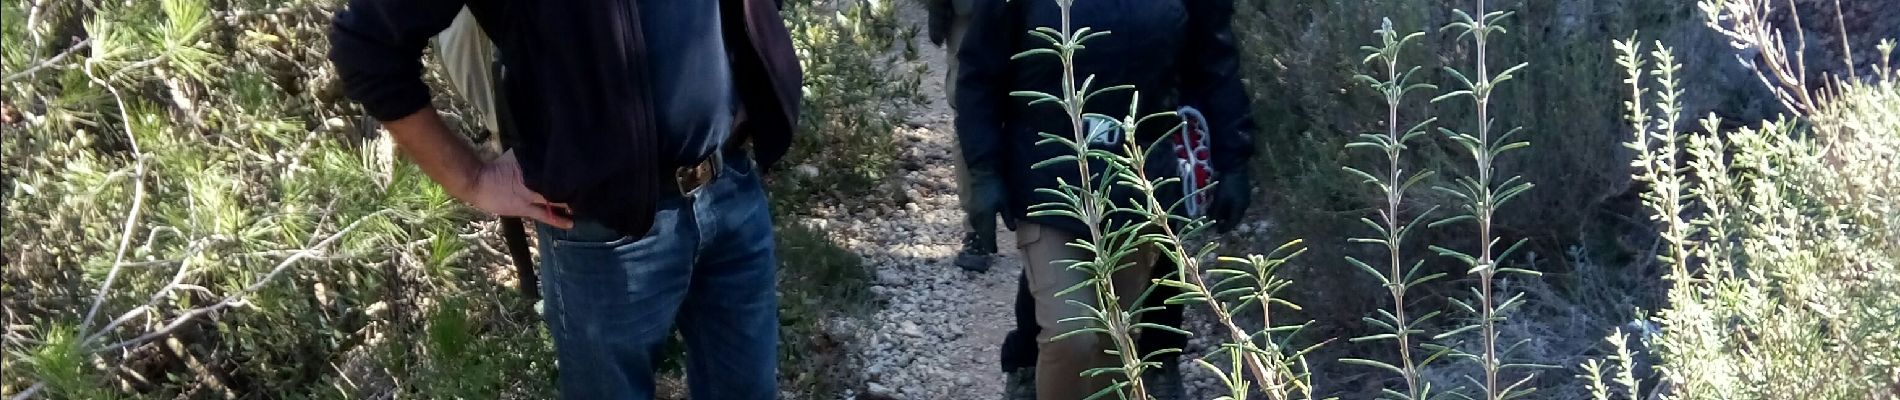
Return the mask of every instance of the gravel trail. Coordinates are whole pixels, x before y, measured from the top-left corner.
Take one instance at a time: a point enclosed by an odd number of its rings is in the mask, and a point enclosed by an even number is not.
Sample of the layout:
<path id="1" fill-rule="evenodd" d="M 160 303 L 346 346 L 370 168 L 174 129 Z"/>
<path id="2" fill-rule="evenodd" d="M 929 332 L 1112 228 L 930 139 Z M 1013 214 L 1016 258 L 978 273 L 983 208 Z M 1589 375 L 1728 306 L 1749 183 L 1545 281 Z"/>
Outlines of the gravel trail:
<path id="1" fill-rule="evenodd" d="M 1012 235 L 1005 230 L 998 235 L 1001 253 L 988 273 L 970 273 L 950 264 L 960 247 L 963 214 L 958 204 L 953 155 L 953 117 L 944 95 L 945 50 L 930 44 L 922 34 L 912 39 L 920 57 L 912 63 L 927 66 L 921 89 L 927 99 L 925 104 L 909 111 L 909 121 L 898 128 L 901 172 L 890 184 L 898 199 L 887 204 L 838 204 L 803 222 L 830 231 L 839 245 L 861 256 L 876 275 L 872 290 L 882 307 L 864 321 L 837 321 L 833 326 L 851 332 L 857 341 L 851 350 L 864 367 L 862 384 L 846 396 L 864 399 L 1000 399 L 1003 387 L 997 350 L 1005 333 L 1014 326 L 1010 303 L 1021 266 Z M 924 26 L 925 13 L 919 6 L 899 10 L 903 23 Z M 896 67 L 907 71 L 913 64 Z"/>
<path id="2" fill-rule="evenodd" d="M 921 88 L 927 102 L 908 112 L 910 118 L 897 132 L 902 170 L 890 184 L 898 199 L 891 203 L 833 205 L 817 211 L 817 216 L 800 222 L 831 232 L 839 245 L 861 256 L 876 275 L 872 291 L 882 306 L 866 320 L 833 320 L 830 327 L 856 339 L 849 351 L 864 367 L 863 380 L 843 397 L 859 399 L 1002 399 L 1004 378 L 998 364 L 998 350 L 1006 333 L 1014 328 L 1013 301 L 1022 263 L 1012 232 L 1004 230 L 997 234 L 1000 253 L 988 273 L 965 272 L 951 263 L 960 247 L 963 214 L 958 203 L 952 148 L 955 144 L 952 113 L 944 94 L 945 50 L 930 44 L 921 32 L 911 43 L 918 48 L 919 60 L 905 63 L 927 66 Z M 1213 377 L 1189 366 L 1189 398 L 1212 398 Z M 924 27 L 926 16 L 921 7 L 906 7 L 898 12 L 903 23 Z M 1207 327 L 1205 313 L 1189 309 L 1189 329 Z M 1191 341 L 1187 354 L 1199 355 L 1211 344 L 1206 337 Z M 916 65 L 899 65 L 896 69 L 909 69 Z"/>

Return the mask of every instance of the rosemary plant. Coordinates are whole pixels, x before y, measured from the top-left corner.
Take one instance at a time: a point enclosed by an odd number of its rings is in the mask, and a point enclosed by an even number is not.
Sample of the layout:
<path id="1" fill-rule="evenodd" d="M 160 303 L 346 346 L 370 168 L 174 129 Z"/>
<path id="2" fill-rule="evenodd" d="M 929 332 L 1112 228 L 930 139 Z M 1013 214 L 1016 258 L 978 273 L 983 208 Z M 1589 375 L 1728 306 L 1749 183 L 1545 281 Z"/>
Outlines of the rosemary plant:
<path id="1" fill-rule="evenodd" d="M 1416 318 L 1408 318 L 1406 296 L 1412 287 L 1444 277 L 1444 273 L 1422 274 L 1423 259 L 1411 262 L 1409 268 L 1400 251 L 1407 235 L 1438 207 L 1432 207 L 1409 219 L 1404 216 L 1405 195 L 1411 188 L 1433 175 L 1433 171 L 1408 172 L 1402 167 L 1400 157 L 1408 147 L 1406 143 L 1427 134 L 1426 127 L 1437 119 L 1429 118 L 1401 131 L 1400 110 L 1406 95 L 1412 91 L 1437 89 L 1433 84 L 1413 83 L 1420 66 L 1401 70 L 1400 55 L 1407 44 L 1423 35 L 1420 31 L 1401 36 L 1388 17 L 1377 32 L 1382 40 L 1380 46 L 1364 46 L 1368 54 L 1364 61 L 1383 69 L 1386 75 L 1379 78 L 1366 75 L 1357 75 L 1356 80 L 1366 83 L 1381 94 L 1388 107 L 1385 134 L 1362 134 L 1358 141 L 1348 144 L 1347 148 L 1368 148 L 1382 152 L 1388 162 L 1379 176 L 1347 165 L 1344 170 L 1361 178 L 1362 182 L 1381 191 L 1386 201 L 1385 208 L 1378 211 L 1378 219 L 1360 218 L 1377 236 L 1351 239 L 1354 243 L 1378 244 L 1384 247 L 1387 257 L 1384 271 L 1356 257 L 1347 256 L 1346 261 L 1377 279 L 1387 291 L 1392 301 L 1391 311 L 1380 310 L 1377 317 L 1364 317 L 1367 323 L 1377 329 L 1379 333 L 1355 338 L 1351 341 L 1395 341 L 1398 352 L 1397 366 L 1390 362 L 1353 358 L 1340 359 L 1342 363 L 1372 366 L 1397 373 L 1404 381 L 1404 392 L 1383 388 L 1385 396 L 1400 399 L 1428 399 L 1431 395 L 1431 386 L 1420 377 L 1420 366 L 1447 354 L 1442 349 L 1419 358 L 1412 354 L 1417 346 L 1412 335 L 1425 333 L 1421 326 L 1441 313 L 1434 310 Z"/>
<path id="2" fill-rule="evenodd" d="M 1172 119 L 1173 113 L 1138 115 L 1139 93 L 1132 93 L 1128 116 L 1117 118 L 1085 112 L 1087 100 L 1106 93 L 1136 90 L 1131 86 L 1093 87 L 1094 77 L 1076 77 L 1074 58 L 1085 42 L 1109 33 L 1070 26 L 1069 9 L 1074 0 L 1056 0 L 1062 12 L 1061 27 L 1036 27 L 1031 33 L 1051 46 L 1024 51 L 1014 57 L 1057 57 L 1063 68 L 1062 93 L 1015 92 L 1011 95 L 1030 99 L 1030 105 L 1053 104 L 1063 108 L 1072 129 L 1068 136 L 1042 132 L 1039 145 L 1058 144 L 1074 153 L 1037 162 L 1032 168 L 1076 168 L 1082 182 L 1060 181 L 1058 187 L 1037 189 L 1061 200 L 1032 206 L 1031 216 L 1064 216 L 1078 219 L 1090 228 L 1089 236 L 1069 245 L 1090 251 L 1094 258 L 1076 261 L 1065 267 L 1085 270 L 1091 278 L 1058 294 L 1092 290 L 1098 304 L 1070 303 L 1089 309 L 1091 328 L 1069 332 L 1055 339 L 1082 334 L 1109 335 L 1121 365 L 1086 371 L 1085 376 L 1114 374 L 1118 382 L 1089 397 L 1148 398 L 1141 376 L 1145 369 L 1157 366 L 1153 358 L 1181 350 L 1168 348 L 1138 355 L 1133 339 L 1139 330 L 1150 329 L 1189 334 L 1176 328 L 1137 322 L 1141 314 L 1160 309 L 1156 307 L 1127 310 L 1120 305 L 1122 296 L 1137 296 L 1133 304 L 1152 294 L 1153 285 L 1139 293 L 1118 293 L 1110 277 L 1126 268 L 1129 257 L 1143 249 L 1156 249 L 1181 268 L 1173 279 L 1155 280 L 1155 284 L 1183 288 L 1183 293 L 1166 300 L 1170 304 L 1204 303 L 1213 311 L 1228 337 L 1221 347 L 1231 365 L 1225 371 L 1206 360 L 1193 361 L 1221 376 L 1233 399 L 1244 398 L 1256 388 L 1275 400 L 1312 396 L 1302 357 L 1313 348 L 1290 350 L 1285 339 L 1306 325 L 1273 326 L 1272 309 L 1298 306 L 1275 296 L 1292 283 L 1275 275 L 1275 271 L 1300 252 L 1298 240 L 1283 246 L 1270 255 L 1219 259 L 1226 267 L 1203 270 L 1202 261 L 1213 258 L 1218 246 L 1210 242 L 1192 250 L 1189 243 L 1211 227 L 1210 220 L 1178 216 L 1179 204 L 1164 204 L 1155 193 L 1178 189 L 1179 178 L 1148 176 L 1141 166 L 1148 162 L 1148 149 L 1155 145 L 1124 139 L 1117 150 L 1090 148 L 1086 120 L 1115 121 L 1127 132 L 1158 119 Z M 1254 306 L 1267 326 L 1259 330 L 1247 330 L 1234 321 L 1237 313 Z M 1129 187 L 1139 194 L 1132 204 L 1116 204 L 1103 196 L 1114 187 Z M 1105 227 L 1106 217 L 1113 214 L 1140 216 L 1129 222 Z M 1100 161 L 1104 170 L 1095 170 L 1089 161 Z M 1169 135 L 1180 132 L 1177 121 Z"/>
<path id="3" fill-rule="evenodd" d="M 1490 111 L 1494 90 L 1528 65 L 1522 63 L 1494 74 L 1489 67 L 1487 43 L 1492 36 L 1507 32 L 1500 22 L 1513 14 L 1505 11 L 1486 12 L 1484 0 L 1477 0 L 1475 15 L 1455 9 L 1458 20 L 1443 29 L 1460 31 L 1460 38 L 1472 38 L 1475 58 L 1471 76 L 1449 67 L 1444 70 L 1465 88 L 1436 97 L 1435 102 L 1461 98 L 1469 99 L 1475 107 L 1476 120 L 1475 133 L 1466 133 L 1440 127 L 1442 133 L 1465 150 L 1474 164 L 1474 176 L 1459 177 L 1454 186 L 1435 188 L 1462 201 L 1461 214 L 1434 222 L 1432 226 L 1469 222 L 1475 226 L 1478 248 L 1475 254 L 1438 246 L 1431 246 L 1439 254 L 1457 259 L 1469 266 L 1467 273 L 1476 277 L 1473 302 L 1452 297 L 1453 303 L 1477 319 L 1471 324 L 1439 334 L 1434 338 L 1442 340 L 1474 331 L 1479 331 L 1479 350 L 1475 353 L 1458 352 L 1453 355 L 1480 363 L 1484 376 L 1473 379 L 1485 400 L 1503 400 L 1527 395 L 1536 389 L 1524 386 L 1535 376 L 1529 373 L 1514 381 L 1505 382 L 1502 373 L 1508 370 L 1532 368 L 1536 365 L 1505 364 L 1506 355 L 1525 342 L 1500 345 L 1497 323 L 1504 319 L 1501 314 L 1522 303 L 1522 293 L 1499 301 L 1494 285 L 1499 273 L 1540 275 L 1534 271 L 1500 266 L 1500 260 L 1506 259 L 1526 242 L 1521 239 L 1500 251 L 1496 247 L 1500 240 L 1494 231 L 1495 214 L 1502 205 L 1531 189 L 1533 185 L 1516 176 L 1498 180 L 1495 161 L 1504 153 L 1529 146 L 1529 142 L 1511 141 L 1523 129 L 1515 128 L 1499 134 L 1493 131 Z"/>

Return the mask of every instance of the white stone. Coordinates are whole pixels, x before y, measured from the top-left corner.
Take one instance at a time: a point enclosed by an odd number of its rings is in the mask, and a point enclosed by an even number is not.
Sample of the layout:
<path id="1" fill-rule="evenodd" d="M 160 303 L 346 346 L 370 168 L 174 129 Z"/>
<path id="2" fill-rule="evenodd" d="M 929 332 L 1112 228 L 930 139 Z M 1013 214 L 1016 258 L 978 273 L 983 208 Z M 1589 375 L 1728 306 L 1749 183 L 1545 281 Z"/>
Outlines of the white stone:
<path id="1" fill-rule="evenodd" d="M 820 174 L 820 170 L 815 166 L 808 164 L 802 164 L 795 167 L 794 168 L 795 173 L 801 178 L 810 179 L 815 178 Z"/>
<path id="2" fill-rule="evenodd" d="M 890 388 L 879 382 L 872 381 L 867 384 L 867 393 L 874 396 L 893 397 L 897 396 L 897 393 L 892 391 Z"/>

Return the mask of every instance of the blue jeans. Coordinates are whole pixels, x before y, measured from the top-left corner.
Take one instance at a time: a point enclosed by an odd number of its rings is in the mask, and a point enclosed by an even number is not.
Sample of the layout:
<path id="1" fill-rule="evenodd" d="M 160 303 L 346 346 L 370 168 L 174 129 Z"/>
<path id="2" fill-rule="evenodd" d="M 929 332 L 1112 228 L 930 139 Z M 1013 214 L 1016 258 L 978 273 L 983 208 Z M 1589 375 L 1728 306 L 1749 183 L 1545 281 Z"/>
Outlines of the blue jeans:
<path id="1" fill-rule="evenodd" d="M 775 246 L 770 213 L 762 185 L 748 157 L 728 156 L 719 177 L 687 196 L 675 196 L 661 200 L 653 228 L 642 235 L 624 235 L 593 221 L 577 220 L 570 231 L 539 225 L 544 316 L 552 334 L 557 356 L 562 399 L 653 399 L 654 371 L 663 344 L 677 326 L 687 346 L 687 375 L 693 399 L 771 399 L 777 396 L 775 371 L 778 335 Z"/>

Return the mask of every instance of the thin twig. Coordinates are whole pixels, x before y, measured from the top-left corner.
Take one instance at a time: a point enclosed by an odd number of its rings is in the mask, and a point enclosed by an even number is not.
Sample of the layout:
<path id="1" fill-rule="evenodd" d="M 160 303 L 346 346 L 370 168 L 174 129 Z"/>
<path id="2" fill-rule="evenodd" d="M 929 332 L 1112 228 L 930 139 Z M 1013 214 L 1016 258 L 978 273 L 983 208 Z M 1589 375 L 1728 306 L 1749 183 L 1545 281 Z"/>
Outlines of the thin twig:
<path id="1" fill-rule="evenodd" d="M 32 398 L 38 392 L 44 389 L 46 383 L 42 382 L 36 382 L 35 384 L 11 397 L 11 400 L 23 400 Z"/>
<path id="2" fill-rule="evenodd" d="M 133 179 L 134 191 L 133 200 L 125 218 L 121 235 L 121 239 L 112 264 L 103 282 L 95 295 L 95 299 L 79 326 L 81 337 L 88 333 L 88 328 L 105 300 L 124 262 L 124 258 L 130 246 L 143 204 L 146 192 L 144 182 L 146 171 L 145 160 L 131 127 L 133 122 L 126 105 L 118 89 L 108 82 L 100 80 L 93 72 L 92 64 L 89 59 L 83 69 L 88 78 L 107 89 L 116 102 L 122 119 L 121 123 L 133 158 L 135 169 Z"/>
<path id="3" fill-rule="evenodd" d="M 1846 29 L 1844 15 L 1841 4 L 1839 0 L 1835 0 L 1834 2 L 1841 44 L 1843 48 L 1843 55 L 1849 77 L 1854 81 L 1859 82 L 1859 78 L 1849 36 Z"/>
<path id="4" fill-rule="evenodd" d="M 241 290 L 226 295 L 225 298 L 214 304 L 190 310 L 175 318 L 165 326 L 135 338 L 99 348 L 95 352 L 113 351 L 127 347 L 138 345 L 148 341 L 168 335 L 180 327 L 200 316 L 238 305 L 246 304 L 246 296 L 259 290 L 270 283 L 279 275 L 301 260 L 314 256 L 367 221 L 385 214 L 391 210 L 381 210 L 365 216 L 350 224 L 310 247 L 296 253 L 278 264 L 269 272 Z"/>
<path id="5" fill-rule="evenodd" d="M 108 77 L 109 80 L 115 81 L 129 73 L 136 70 L 157 65 L 167 59 L 161 56 L 135 62 L 126 66 Z"/>
<path id="6" fill-rule="evenodd" d="M 276 277 L 299 261 L 313 257 L 327 247 L 359 227 L 365 222 L 392 211 L 386 209 L 377 211 L 358 219 L 310 247 L 297 251 L 277 265 L 269 272 L 239 291 L 227 294 L 224 298 L 212 305 L 192 309 L 182 313 L 164 326 L 140 336 L 95 349 L 83 350 L 86 354 L 114 351 L 142 344 L 169 335 L 181 327 L 199 317 L 231 307 L 247 304 L 246 296 L 259 290 L 273 281 Z M 15 400 L 22 400 L 30 398 L 44 387 L 44 381 L 40 381 L 10 399 Z M 204 290 L 196 285 L 175 284 L 161 291 L 172 289 L 185 289 Z M 81 347 L 103 336 L 89 336 L 81 342 Z"/>
<path id="7" fill-rule="evenodd" d="M 44 9 L 43 4 L 44 0 L 34 0 L 29 3 L 27 18 L 25 22 L 25 28 L 34 46 L 32 54 L 38 55 L 44 46 L 44 41 L 42 36 L 37 28 L 41 13 Z M 12 77 L 8 77 L 7 81 L 11 81 Z"/>
<path id="8" fill-rule="evenodd" d="M 105 335 L 123 324 L 139 315 L 145 315 L 145 311 L 153 309 L 159 301 L 165 298 L 174 290 L 180 287 L 184 278 L 188 276 L 191 269 L 190 260 L 197 256 L 208 244 L 201 244 L 196 246 L 185 255 L 171 280 L 151 295 L 147 302 L 126 312 L 95 331 L 92 335 L 84 338 L 80 343 L 89 343 Z"/>
<path id="9" fill-rule="evenodd" d="M 230 10 L 217 13 L 217 16 L 229 22 L 248 17 L 265 16 L 288 14 L 300 12 L 320 12 L 326 10 L 318 5 L 312 4 L 301 6 L 288 6 L 269 9 L 255 10 Z"/>
<path id="10" fill-rule="evenodd" d="M 43 60 L 33 66 L 6 76 L 0 79 L 0 83 L 11 82 L 24 77 L 34 74 L 40 70 L 57 64 L 66 58 L 88 47 L 91 43 L 92 39 L 88 38 L 77 43 L 53 57 Z"/>
<path id="11" fill-rule="evenodd" d="M 1798 87 L 1795 88 L 1808 112 L 1813 111 L 1816 104 L 1808 90 L 1807 80 L 1808 66 L 1805 58 L 1807 47 L 1806 34 L 1798 8 L 1793 0 L 1787 0 L 1789 7 L 1788 11 L 1795 26 L 1797 42 L 1798 46 L 1795 53 L 1796 64 L 1795 69 L 1796 79 L 1792 83 Z"/>

